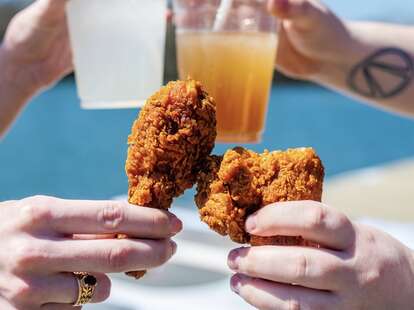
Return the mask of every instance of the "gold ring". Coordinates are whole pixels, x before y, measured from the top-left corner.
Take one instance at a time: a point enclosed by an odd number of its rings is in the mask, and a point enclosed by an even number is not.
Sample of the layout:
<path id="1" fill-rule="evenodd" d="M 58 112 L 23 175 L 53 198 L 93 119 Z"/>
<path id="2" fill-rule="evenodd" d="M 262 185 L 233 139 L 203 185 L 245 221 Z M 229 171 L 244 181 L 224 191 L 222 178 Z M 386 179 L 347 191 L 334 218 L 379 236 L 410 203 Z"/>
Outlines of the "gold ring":
<path id="1" fill-rule="evenodd" d="M 83 272 L 75 272 L 73 273 L 78 283 L 78 296 L 76 302 L 72 305 L 75 307 L 84 305 L 90 302 L 94 296 L 95 290 L 97 286 L 97 279 L 93 276 L 87 273 Z"/>

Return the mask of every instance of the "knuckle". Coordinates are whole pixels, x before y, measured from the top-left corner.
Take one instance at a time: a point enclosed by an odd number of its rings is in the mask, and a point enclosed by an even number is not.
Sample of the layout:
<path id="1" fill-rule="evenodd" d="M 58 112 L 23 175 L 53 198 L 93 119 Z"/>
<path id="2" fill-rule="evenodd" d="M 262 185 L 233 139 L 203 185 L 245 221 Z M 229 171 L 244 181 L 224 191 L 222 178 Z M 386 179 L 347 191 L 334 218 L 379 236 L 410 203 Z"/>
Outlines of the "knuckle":
<path id="1" fill-rule="evenodd" d="M 10 283 L 12 287 L 6 294 L 5 294 L 7 298 L 12 304 L 17 305 L 27 304 L 31 299 L 34 294 L 32 288 L 29 283 L 26 282 L 21 280 L 17 280 Z"/>
<path id="2" fill-rule="evenodd" d="M 123 205 L 120 203 L 115 202 L 111 202 L 111 203 L 101 209 L 98 215 L 98 222 L 101 223 L 104 228 L 110 230 L 115 231 L 120 228 L 121 224 L 124 222 L 125 218 L 125 211 Z"/>
<path id="3" fill-rule="evenodd" d="M 116 247 L 111 248 L 108 253 L 106 258 L 107 262 L 107 264 L 112 271 L 117 272 L 121 272 L 125 271 L 128 264 L 129 259 L 133 251 L 133 249 L 129 246 L 122 242 L 122 245 L 120 245 Z"/>
<path id="4" fill-rule="evenodd" d="M 326 209 L 320 206 L 316 206 L 312 208 L 309 208 L 308 213 L 308 221 L 306 225 L 308 229 L 313 230 L 320 230 L 324 228 L 326 223 L 327 213 Z"/>
<path id="5" fill-rule="evenodd" d="M 352 228 L 352 223 L 349 218 L 345 215 L 341 213 L 338 213 L 337 218 L 337 223 L 338 229 L 343 230 L 348 230 Z"/>
<path id="6" fill-rule="evenodd" d="M 48 196 L 42 195 L 34 195 L 36 196 L 29 197 L 23 200 L 24 202 L 28 202 L 34 204 L 48 204 L 55 201 L 56 199 L 56 198 Z"/>
<path id="7" fill-rule="evenodd" d="M 308 259 L 305 254 L 298 254 L 295 264 L 294 263 L 295 268 L 295 272 L 294 276 L 297 281 L 299 282 L 307 277 L 308 273 L 309 264 Z"/>
<path id="8" fill-rule="evenodd" d="M 37 242 L 33 241 L 26 241 L 24 242 L 20 242 L 17 246 L 14 251 L 13 259 L 10 268 L 10 272 L 20 272 L 29 269 L 38 264 L 43 260 L 47 260 L 47 251 L 43 250 L 41 246 Z"/>
<path id="9" fill-rule="evenodd" d="M 346 248 L 351 247 L 355 242 L 355 232 L 354 227 L 350 219 L 345 215 L 341 213 L 339 213 L 337 217 L 337 225 L 336 229 L 339 233 L 338 235 L 342 236 L 343 241 Z"/>
<path id="10" fill-rule="evenodd" d="M 29 227 L 41 223 L 49 222 L 52 217 L 52 211 L 47 203 L 43 203 L 36 200 L 32 201 L 34 202 L 29 201 L 25 202 L 21 208 L 21 213 L 22 223 L 24 227 Z"/>

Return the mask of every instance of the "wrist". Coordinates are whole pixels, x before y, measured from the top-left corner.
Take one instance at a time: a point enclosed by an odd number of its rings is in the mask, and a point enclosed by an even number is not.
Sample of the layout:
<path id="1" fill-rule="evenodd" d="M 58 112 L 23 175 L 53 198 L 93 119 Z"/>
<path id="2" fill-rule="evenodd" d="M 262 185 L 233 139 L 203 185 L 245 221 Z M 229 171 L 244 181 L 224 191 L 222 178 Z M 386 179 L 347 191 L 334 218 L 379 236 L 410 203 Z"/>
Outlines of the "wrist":
<path id="1" fill-rule="evenodd" d="M 372 49 L 360 39 L 358 32 L 361 26 L 361 23 L 355 22 L 349 22 L 345 24 L 349 35 L 346 44 L 341 44 L 343 48 L 340 52 L 338 52 L 335 58 L 327 59 L 321 63 L 318 72 L 311 77 L 311 81 L 322 84 L 335 86 L 345 84 L 349 74 L 353 68 L 358 63 L 372 52 Z"/>

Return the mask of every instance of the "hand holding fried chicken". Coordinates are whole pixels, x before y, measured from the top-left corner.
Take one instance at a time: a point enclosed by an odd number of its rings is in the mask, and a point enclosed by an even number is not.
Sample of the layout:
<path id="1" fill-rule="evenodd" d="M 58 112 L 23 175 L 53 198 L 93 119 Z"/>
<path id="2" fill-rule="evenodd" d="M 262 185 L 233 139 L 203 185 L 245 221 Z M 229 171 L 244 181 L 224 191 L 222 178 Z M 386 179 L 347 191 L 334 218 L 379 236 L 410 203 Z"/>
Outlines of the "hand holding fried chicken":
<path id="1" fill-rule="evenodd" d="M 193 80 L 171 82 L 150 98 L 147 102 L 133 126 L 131 134 L 128 139 L 129 148 L 126 166 L 129 183 L 129 202 L 134 205 L 159 209 L 169 209 L 174 198 L 179 196 L 194 185 L 200 167 L 212 150 L 214 146 L 216 135 L 216 109 L 214 101 L 203 89 L 200 83 Z M 129 275 L 139 278 L 146 273 L 140 270 L 139 272 L 130 272 Z M 125 239 L 127 236 L 118 236 Z"/>
<path id="2" fill-rule="evenodd" d="M 196 203 L 200 210 L 201 219 L 217 232 L 223 235 L 229 235 L 232 240 L 239 243 L 249 243 L 253 245 L 273 244 L 284 245 L 294 245 L 306 243 L 300 236 L 288 236 L 260 237 L 248 234 L 245 230 L 245 222 L 247 217 L 263 207 L 276 202 L 306 200 L 321 201 L 324 173 L 324 169 L 319 158 L 312 149 L 296 149 L 283 152 L 267 152 L 260 154 L 241 148 L 236 148 L 226 152 L 223 157 L 211 156 L 198 176 L 198 191 L 196 197 Z"/>
<path id="3" fill-rule="evenodd" d="M 233 250 L 229 255 L 228 265 L 236 273 L 231 280 L 232 290 L 249 303 L 259 309 L 307 309 L 311 310 L 332 309 L 338 310 L 365 309 L 385 310 L 392 309 L 412 310 L 414 299 L 412 292 L 414 282 L 414 258 L 412 250 L 385 233 L 371 227 L 351 222 L 345 215 L 333 208 L 315 201 L 296 201 L 275 203 L 261 209 L 249 217 L 246 223 L 246 229 L 250 234 L 260 236 L 289 235 L 301 235 L 306 240 L 311 240 L 320 247 L 288 246 L 267 246 L 245 247 Z"/>

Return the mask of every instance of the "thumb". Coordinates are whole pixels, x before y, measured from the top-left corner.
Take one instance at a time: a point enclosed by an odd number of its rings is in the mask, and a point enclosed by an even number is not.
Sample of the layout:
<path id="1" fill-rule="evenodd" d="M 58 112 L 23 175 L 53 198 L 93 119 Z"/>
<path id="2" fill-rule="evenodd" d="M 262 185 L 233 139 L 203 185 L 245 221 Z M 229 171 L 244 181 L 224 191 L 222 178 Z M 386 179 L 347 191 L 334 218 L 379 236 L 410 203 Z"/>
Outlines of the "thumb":
<path id="1" fill-rule="evenodd" d="M 39 14 L 48 16 L 57 15 L 62 16 L 65 12 L 65 8 L 68 1 L 69 0 L 37 0 L 33 5 L 35 8 L 39 13 Z"/>
<path id="2" fill-rule="evenodd" d="M 38 0 L 37 3 L 39 5 L 46 9 L 53 10 L 60 10 L 64 8 L 68 0 Z"/>
<path id="3" fill-rule="evenodd" d="M 320 70 L 320 64 L 307 57 L 299 52 L 291 42 L 286 31 L 284 23 L 280 22 L 279 27 L 279 43 L 277 57 L 276 61 L 277 69 L 283 73 L 293 78 L 299 79 L 303 79 L 308 77 Z"/>
<path id="4" fill-rule="evenodd" d="M 53 26 L 57 24 L 65 21 L 65 8 L 68 0 L 36 0 L 33 4 L 23 11 L 30 16 L 41 26 Z"/>
<path id="5" fill-rule="evenodd" d="M 319 1 L 315 0 L 268 0 L 268 8 L 271 13 L 278 18 L 291 20 L 296 28 L 308 29 L 319 23 L 322 15 L 326 15 L 328 9 L 322 5 Z"/>

